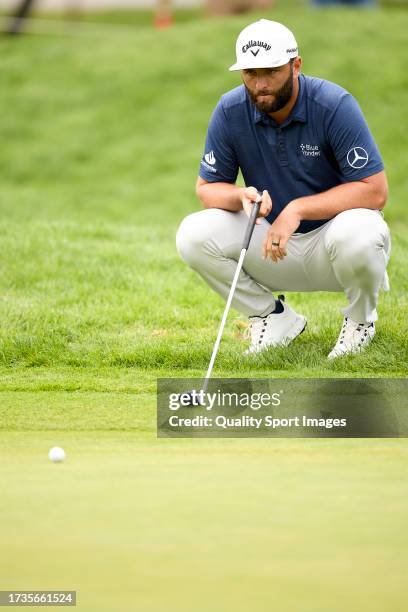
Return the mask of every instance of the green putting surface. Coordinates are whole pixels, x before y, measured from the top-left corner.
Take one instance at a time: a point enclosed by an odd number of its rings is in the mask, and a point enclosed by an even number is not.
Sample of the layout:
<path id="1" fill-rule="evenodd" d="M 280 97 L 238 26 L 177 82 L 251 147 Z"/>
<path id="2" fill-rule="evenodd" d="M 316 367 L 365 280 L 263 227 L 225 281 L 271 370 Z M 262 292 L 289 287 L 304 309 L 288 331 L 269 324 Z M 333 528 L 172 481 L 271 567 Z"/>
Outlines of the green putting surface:
<path id="1" fill-rule="evenodd" d="M 6 589 L 77 589 L 78 608 L 89 612 L 139 609 L 147 611 L 268 610 L 323 612 L 404 610 L 406 598 L 406 475 L 407 447 L 404 441 L 281 440 L 157 441 L 152 433 L 47 431 L 39 432 L 1 432 L 2 503 L 0 509 L 2 532 L 1 586 Z M 54 444 L 63 445 L 68 456 L 64 464 L 50 464 L 46 450 Z M 83 411 L 99 402 L 99 395 L 83 398 Z M 135 405 L 124 399 L 123 404 L 130 412 Z"/>

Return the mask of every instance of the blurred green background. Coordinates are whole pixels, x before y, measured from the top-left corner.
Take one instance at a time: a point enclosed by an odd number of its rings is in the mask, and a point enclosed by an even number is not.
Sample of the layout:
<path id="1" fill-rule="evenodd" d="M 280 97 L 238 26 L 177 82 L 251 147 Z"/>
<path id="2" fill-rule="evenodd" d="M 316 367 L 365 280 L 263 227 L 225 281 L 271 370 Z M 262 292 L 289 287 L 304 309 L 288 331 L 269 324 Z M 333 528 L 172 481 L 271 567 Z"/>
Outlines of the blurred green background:
<path id="1" fill-rule="evenodd" d="M 405 376 L 407 371 L 407 197 L 405 112 L 408 105 L 407 46 L 408 12 L 394 6 L 374 10 L 312 9 L 305 3 L 290 1 L 269 12 L 228 18 L 204 18 L 201 11 L 176 11 L 174 27 L 163 31 L 153 30 L 151 12 L 113 12 L 83 15 L 75 26 L 52 14 L 29 27 L 32 34 L 18 38 L 0 37 L 0 169 L 0 475 L 2 486 L 0 588 L 78 588 L 80 609 L 94 612 L 136 609 L 160 611 L 247 609 L 313 612 L 405 610 L 406 512 L 406 443 L 399 440 L 270 440 L 158 441 L 155 436 L 155 385 L 157 376 L 199 376 L 205 371 L 224 305 L 178 258 L 173 239 L 182 216 L 200 208 L 194 189 L 208 118 L 220 95 L 239 83 L 239 77 L 226 71 L 233 60 L 236 34 L 249 22 L 263 16 L 281 21 L 296 32 L 306 73 L 336 81 L 357 97 L 383 154 L 390 185 L 390 199 L 384 212 L 392 231 L 391 292 L 380 296 L 378 335 L 367 353 L 330 364 L 325 359 L 338 334 L 343 295 L 290 295 L 287 299 L 309 317 L 308 330 L 297 343 L 252 363 L 242 360 L 244 318 L 231 314 L 214 373 L 220 376 Z M 64 445 L 68 460 L 56 467 L 46 461 L 49 446 Z"/>

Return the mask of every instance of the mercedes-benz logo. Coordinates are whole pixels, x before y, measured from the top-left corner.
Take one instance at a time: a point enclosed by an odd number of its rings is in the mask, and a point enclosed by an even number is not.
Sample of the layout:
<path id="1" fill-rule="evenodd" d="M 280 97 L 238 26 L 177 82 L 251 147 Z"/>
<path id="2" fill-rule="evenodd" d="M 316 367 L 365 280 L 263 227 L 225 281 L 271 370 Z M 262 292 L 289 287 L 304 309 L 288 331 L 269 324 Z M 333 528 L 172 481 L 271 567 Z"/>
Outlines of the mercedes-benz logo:
<path id="1" fill-rule="evenodd" d="M 350 166 L 355 169 L 360 169 L 364 167 L 368 162 L 369 157 L 367 152 L 364 148 L 360 147 L 354 147 L 348 152 L 347 156 L 347 160 Z"/>

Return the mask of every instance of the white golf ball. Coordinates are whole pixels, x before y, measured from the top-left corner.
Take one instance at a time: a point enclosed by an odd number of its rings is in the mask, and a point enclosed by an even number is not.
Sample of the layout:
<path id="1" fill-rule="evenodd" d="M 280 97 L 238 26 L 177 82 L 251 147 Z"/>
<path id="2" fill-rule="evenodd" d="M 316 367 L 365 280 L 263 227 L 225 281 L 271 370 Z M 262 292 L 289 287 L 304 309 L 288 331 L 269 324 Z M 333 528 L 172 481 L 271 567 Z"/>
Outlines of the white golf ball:
<path id="1" fill-rule="evenodd" d="M 63 448 L 59 447 L 54 447 L 50 449 L 48 456 L 50 460 L 51 461 L 55 463 L 63 462 L 65 458 L 65 452 Z"/>

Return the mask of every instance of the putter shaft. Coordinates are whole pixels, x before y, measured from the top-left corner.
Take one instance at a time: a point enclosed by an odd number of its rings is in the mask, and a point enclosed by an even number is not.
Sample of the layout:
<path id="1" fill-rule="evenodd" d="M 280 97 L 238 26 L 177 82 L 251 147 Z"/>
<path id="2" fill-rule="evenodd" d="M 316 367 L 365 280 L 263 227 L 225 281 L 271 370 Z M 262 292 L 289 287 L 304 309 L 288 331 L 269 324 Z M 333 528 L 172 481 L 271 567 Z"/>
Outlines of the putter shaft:
<path id="1" fill-rule="evenodd" d="M 245 247 L 241 251 L 240 256 L 235 273 L 222 318 L 217 337 L 213 350 L 211 358 L 206 375 L 202 389 L 205 392 L 207 388 L 214 364 L 221 340 L 228 314 L 232 301 L 233 297 L 245 256 L 246 252 Z"/>
<path id="2" fill-rule="evenodd" d="M 202 391 L 205 393 L 207 389 L 218 350 L 221 340 L 226 321 L 241 270 L 246 253 L 249 246 L 262 201 L 262 194 L 258 191 L 259 198 L 253 205 L 251 213 L 246 230 L 242 247 L 235 273 L 226 304 L 216 340 L 206 375 L 202 387 Z"/>

